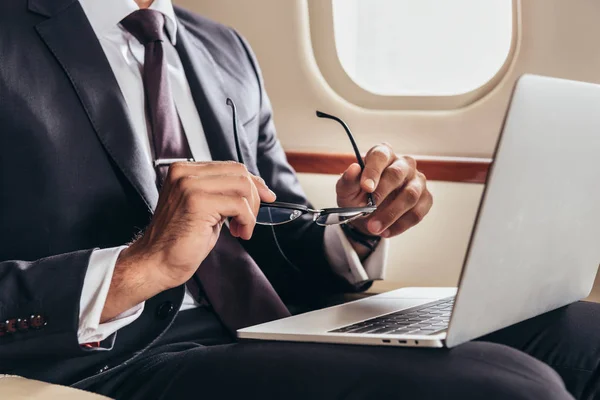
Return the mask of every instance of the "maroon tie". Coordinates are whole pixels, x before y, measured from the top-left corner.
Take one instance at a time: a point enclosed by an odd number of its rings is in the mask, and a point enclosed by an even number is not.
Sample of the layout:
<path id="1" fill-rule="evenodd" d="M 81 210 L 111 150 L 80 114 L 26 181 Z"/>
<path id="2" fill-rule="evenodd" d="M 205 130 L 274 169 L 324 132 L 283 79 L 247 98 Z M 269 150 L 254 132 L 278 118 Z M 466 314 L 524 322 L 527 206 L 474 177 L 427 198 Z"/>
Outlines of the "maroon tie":
<path id="1" fill-rule="evenodd" d="M 289 312 L 269 282 L 255 262 L 238 241 L 230 233 L 227 227 L 223 227 L 217 244 L 200 266 L 195 275 L 199 280 L 204 293 L 215 311 L 225 325 L 232 331 L 240 328 L 289 316 Z M 130 32 L 145 48 L 143 75 L 146 102 L 151 128 L 156 159 L 191 158 L 191 153 L 177 114 L 169 85 L 166 62 L 162 42 L 167 40 L 164 28 L 165 20 L 163 14 L 155 10 L 142 9 L 134 12 L 121 21 L 122 26 Z M 158 166 L 157 171 L 157 180 L 159 184 L 163 181 L 168 168 Z M 193 279 L 187 284 L 193 294 L 197 290 Z"/>

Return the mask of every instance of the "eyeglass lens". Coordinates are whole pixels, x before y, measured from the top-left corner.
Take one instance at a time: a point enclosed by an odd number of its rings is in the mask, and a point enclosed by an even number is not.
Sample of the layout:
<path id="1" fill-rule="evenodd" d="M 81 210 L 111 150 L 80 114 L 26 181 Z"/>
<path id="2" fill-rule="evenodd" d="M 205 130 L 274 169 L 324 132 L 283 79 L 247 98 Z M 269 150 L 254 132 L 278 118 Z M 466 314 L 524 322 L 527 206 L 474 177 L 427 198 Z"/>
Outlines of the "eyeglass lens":
<path id="1" fill-rule="evenodd" d="M 262 225 L 279 225 L 293 221 L 299 217 L 304 214 L 302 211 L 277 207 L 271 207 L 262 205 L 260 208 L 256 220 L 257 224 Z"/>

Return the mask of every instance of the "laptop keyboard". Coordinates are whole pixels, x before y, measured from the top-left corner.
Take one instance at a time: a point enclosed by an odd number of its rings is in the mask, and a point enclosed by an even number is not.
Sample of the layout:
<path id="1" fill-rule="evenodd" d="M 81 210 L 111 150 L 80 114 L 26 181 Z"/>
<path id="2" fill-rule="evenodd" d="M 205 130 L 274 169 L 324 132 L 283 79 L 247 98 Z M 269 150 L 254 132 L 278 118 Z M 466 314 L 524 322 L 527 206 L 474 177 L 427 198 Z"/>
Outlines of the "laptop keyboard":
<path id="1" fill-rule="evenodd" d="M 430 335 L 439 333 L 447 329 L 454 301 L 454 296 L 412 308 L 377 317 L 330 331 L 328 333 L 377 334 L 387 334 L 392 335 L 407 334 Z"/>

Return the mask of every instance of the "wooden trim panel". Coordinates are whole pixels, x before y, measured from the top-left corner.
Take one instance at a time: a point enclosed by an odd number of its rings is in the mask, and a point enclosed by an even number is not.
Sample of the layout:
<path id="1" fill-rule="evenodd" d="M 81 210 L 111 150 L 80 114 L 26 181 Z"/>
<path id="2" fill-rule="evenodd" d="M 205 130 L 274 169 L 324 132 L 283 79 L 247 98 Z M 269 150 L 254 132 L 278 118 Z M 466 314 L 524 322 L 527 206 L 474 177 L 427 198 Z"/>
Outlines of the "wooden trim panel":
<path id="1" fill-rule="evenodd" d="M 472 183 L 482 184 L 485 183 L 488 171 L 491 163 L 491 159 L 471 158 L 437 157 L 416 157 L 418 169 L 426 175 L 428 180 L 437 181 Z M 353 162 L 355 162 L 355 156 L 351 154 L 321 153 L 315 153 L 290 151 L 286 153 L 288 160 L 297 172 L 302 173 L 340 174 Z"/>

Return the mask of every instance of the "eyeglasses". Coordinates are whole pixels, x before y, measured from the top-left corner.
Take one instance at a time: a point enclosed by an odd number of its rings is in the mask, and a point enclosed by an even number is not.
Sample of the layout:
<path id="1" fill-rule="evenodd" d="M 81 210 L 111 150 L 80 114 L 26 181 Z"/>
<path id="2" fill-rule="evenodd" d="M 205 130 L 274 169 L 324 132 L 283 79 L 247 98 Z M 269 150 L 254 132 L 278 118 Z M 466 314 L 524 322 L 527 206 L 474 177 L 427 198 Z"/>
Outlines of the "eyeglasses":
<path id="1" fill-rule="evenodd" d="M 322 226 L 344 224 L 362 217 L 369 215 L 377 209 L 371 193 L 367 194 L 367 206 L 363 207 L 338 208 L 312 209 L 304 205 L 281 202 L 265 203 L 261 203 L 257 218 L 257 224 L 262 225 L 279 225 L 291 222 L 306 214 L 311 214 L 315 223 Z M 340 123 L 345 130 L 353 147 L 358 163 L 363 171 L 364 169 L 364 164 L 357 145 L 346 123 L 339 118 L 319 111 L 316 112 L 317 117 L 331 119 Z M 233 118 L 233 128 L 238 162 L 244 164 L 244 160 L 242 155 L 239 141 L 237 112 L 235 104 L 229 97 L 226 102 L 232 108 Z"/>

